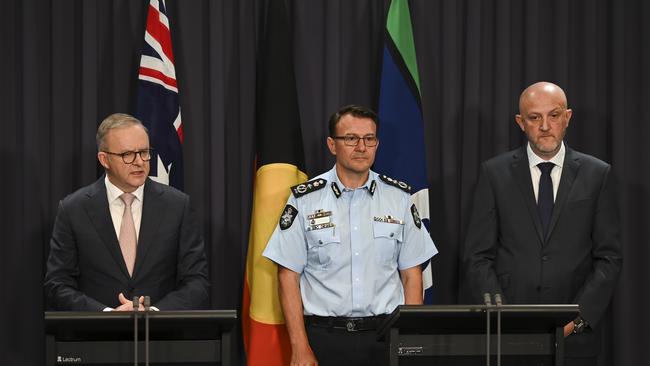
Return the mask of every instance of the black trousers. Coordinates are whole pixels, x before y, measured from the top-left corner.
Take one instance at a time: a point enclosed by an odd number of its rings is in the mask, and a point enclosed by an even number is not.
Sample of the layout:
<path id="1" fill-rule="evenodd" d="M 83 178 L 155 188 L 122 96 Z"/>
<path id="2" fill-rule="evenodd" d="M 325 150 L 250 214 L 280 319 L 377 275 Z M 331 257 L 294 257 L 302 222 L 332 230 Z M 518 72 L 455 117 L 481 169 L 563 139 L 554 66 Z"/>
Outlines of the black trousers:
<path id="1" fill-rule="evenodd" d="M 310 345 L 320 366 L 379 366 L 387 364 L 387 357 L 384 342 L 377 341 L 376 330 L 351 331 L 353 332 L 342 329 L 329 328 L 306 324 L 306 330 Z"/>

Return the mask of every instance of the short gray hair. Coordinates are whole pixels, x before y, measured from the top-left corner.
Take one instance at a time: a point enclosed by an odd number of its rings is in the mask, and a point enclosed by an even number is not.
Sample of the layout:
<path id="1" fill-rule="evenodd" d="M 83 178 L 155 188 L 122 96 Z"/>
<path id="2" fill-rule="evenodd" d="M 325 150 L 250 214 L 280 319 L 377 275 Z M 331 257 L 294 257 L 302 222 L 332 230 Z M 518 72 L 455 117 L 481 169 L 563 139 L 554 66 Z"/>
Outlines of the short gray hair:
<path id="1" fill-rule="evenodd" d="M 105 138 L 108 132 L 113 129 L 122 128 L 137 125 L 141 127 L 148 133 L 147 129 L 140 120 L 128 114 L 122 113 L 114 113 L 105 118 L 101 123 L 98 128 L 96 135 L 96 142 L 98 150 L 101 151 L 105 148 Z"/>

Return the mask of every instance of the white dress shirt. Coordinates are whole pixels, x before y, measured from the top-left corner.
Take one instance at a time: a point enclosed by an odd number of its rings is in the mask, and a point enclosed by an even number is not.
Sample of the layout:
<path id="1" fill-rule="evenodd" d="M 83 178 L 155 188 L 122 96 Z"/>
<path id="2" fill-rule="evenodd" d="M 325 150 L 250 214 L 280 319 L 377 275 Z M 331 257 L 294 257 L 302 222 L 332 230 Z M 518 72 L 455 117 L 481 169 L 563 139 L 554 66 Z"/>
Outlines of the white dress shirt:
<path id="1" fill-rule="evenodd" d="M 105 182 L 109 207 L 112 220 L 117 237 L 119 238 L 121 223 L 125 206 L 124 202 L 119 198 L 124 192 L 118 188 L 118 187 L 111 183 L 107 175 L 105 178 Z M 139 233 L 141 222 L 143 202 L 143 196 L 144 184 L 131 193 L 134 194 L 135 198 L 132 203 L 131 208 L 134 223 L 136 232 L 136 239 L 139 238 Z"/>
<path id="2" fill-rule="evenodd" d="M 539 163 L 550 162 L 555 164 L 550 174 L 553 186 L 553 198 L 556 198 L 562 172 L 562 169 L 566 151 L 564 143 L 562 141 L 560 149 L 554 157 L 548 160 L 545 160 L 536 155 L 531 148 L 530 141 L 527 145 L 527 152 L 531 177 L 535 199 L 537 202 L 538 196 L 539 184 L 541 176 L 541 169 L 537 166 Z"/>

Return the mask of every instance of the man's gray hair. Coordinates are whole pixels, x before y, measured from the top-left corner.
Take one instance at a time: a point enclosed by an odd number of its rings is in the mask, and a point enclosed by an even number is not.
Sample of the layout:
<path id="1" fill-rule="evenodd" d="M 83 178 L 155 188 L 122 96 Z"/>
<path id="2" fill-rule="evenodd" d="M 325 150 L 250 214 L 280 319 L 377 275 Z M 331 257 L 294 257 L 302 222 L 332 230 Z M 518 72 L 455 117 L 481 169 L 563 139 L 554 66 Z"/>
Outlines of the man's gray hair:
<path id="1" fill-rule="evenodd" d="M 100 151 L 104 150 L 105 146 L 105 138 L 108 132 L 112 129 L 122 128 L 137 125 L 143 128 L 145 132 L 149 133 L 148 132 L 147 128 L 143 125 L 141 121 L 134 117 L 128 114 L 122 113 L 114 113 L 105 118 L 101 123 L 98 128 L 96 135 L 96 142 L 98 150 Z"/>

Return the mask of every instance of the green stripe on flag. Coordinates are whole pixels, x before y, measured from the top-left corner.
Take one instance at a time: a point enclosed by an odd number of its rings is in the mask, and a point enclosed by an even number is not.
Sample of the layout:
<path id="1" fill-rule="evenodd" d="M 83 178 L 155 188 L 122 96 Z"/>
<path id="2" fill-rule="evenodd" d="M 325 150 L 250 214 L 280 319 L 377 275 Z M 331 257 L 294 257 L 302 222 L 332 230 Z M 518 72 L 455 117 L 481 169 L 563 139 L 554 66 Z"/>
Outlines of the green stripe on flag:
<path id="1" fill-rule="evenodd" d="M 386 28 L 403 59 L 415 83 L 418 90 L 418 94 L 420 94 L 420 83 L 416 57 L 410 13 L 408 4 L 408 0 L 393 0 L 388 11 Z"/>

